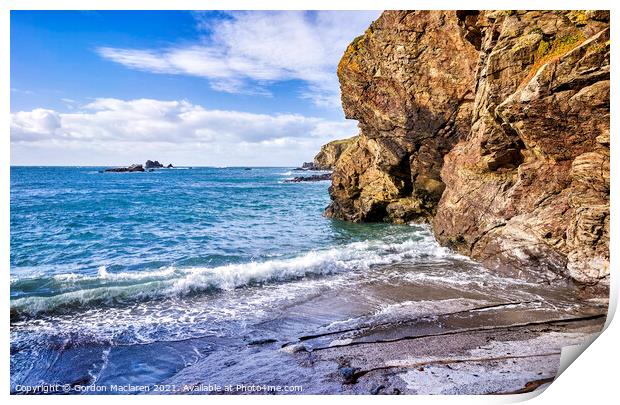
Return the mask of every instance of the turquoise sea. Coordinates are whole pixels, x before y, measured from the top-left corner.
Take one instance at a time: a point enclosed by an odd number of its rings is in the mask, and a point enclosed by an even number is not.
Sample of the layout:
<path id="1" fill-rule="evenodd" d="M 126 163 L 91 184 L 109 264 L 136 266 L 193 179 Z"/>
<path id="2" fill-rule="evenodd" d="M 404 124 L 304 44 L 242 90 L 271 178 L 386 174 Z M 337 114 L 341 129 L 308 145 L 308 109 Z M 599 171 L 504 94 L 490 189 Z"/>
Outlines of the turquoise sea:
<path id="1" fill-rule="evenodd" d="M 396 246 L 417 237 L 415 228 L 380 225 L 356 225 L 324 218 L 322 214 L 329 201 L 328 182 L 284 183 L 285 179 L 302 174 L 289 168 L 190 168 L 164 169 L 141 173 L 101 173 L 104 168 L 82 167 L 14 167 L 11 171 L 11 314 L 13 319 L 25 319 L 47 314 L 71 313 L 75 311 L 222 291 L 250 285 L 337 273 L 355 268 L 360 264 L 360 252 L 381 261 L 397 251 L 385 251 L 362 242 L 385 240 Z M 350 247 L 357 242 L 355 253 Z"/>
<path id="2" fill-rule="evenodd" d="M 324 218 L 323 211 L 329 202 L 328 182 L 285 183 L 286 179 L 301 174 L 289 168 L 179 168 L 140 173 L 104 173 L 100 167 L 15 167 L 11 169 L 10 255 L 11 299 L 11 391 L 21 393 L 20 387 L 55 384 L 71 387 L 119 384 L 140 384 L 150 386 L 164 383 L 203 358 L 219 353 L 226 358 L 221 370 L 255 342 L 280 342 L 320 330 L 410 316 L 441 298 L 445 309 L 465 292 L 485 296 L 491 291 L 502 299 L 524 299 L 517 294 L 529 294 L 527 286 L 506 288 L 511 282 L 492 276 L 477 264 L 438 245 L 427 227 L 418 225 L 355 224 Z"/>

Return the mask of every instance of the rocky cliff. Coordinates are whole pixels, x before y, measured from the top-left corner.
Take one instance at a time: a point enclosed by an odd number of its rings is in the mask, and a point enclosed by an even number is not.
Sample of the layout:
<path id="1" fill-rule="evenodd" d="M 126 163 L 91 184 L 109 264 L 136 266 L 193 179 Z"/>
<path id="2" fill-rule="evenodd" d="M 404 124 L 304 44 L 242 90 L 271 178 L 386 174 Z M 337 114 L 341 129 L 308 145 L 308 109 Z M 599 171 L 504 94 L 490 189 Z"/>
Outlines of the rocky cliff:
<path id="1" fill-rule="evenodd" d="M 349 45 L 338 67 L 345 117 L 358 120 L 360 135 L 337 161 L 330 190 L 332 201 L 325 214 L 351 221 L 430 222 L 439 241 L 498 270 L 548 280 L 568 277 L 580 283 L 606 285 L 609 272 L 609 13 L 597 11 L 423 11 L 417 12 L 387 11 Z"/>
<path id="2" fill-rule="evenodd" d="M 335 167 L 338 160 L 345 150 L 357 140 L 357 136 L 350 138 L 332 141 L 322 146 L 318 154 L 314 157 L 313 164 L 313 170 L 333 170 Z"/>
<path id="3" fill-rule="evenodd" d="M 335 169 L 331 191 L 333 202 L 327 211 L 328 215 L 354 221 L 380 221 L 405 222 L 417 219 L 430 219 L 436 213 L 436 207 L 445 187 L 440 176 L 443 155 L 448 152 L 457 141 L 469 132 L 474 93 L 477 50 L 464 36 L 455 13 L 431 12 L 386 12 L 360 37 L 356 38 L 346 51 L 338 67 L 345 116 L 359 121 L 360 135 L 355 148 L 350 148 L 341 158 Z"/>

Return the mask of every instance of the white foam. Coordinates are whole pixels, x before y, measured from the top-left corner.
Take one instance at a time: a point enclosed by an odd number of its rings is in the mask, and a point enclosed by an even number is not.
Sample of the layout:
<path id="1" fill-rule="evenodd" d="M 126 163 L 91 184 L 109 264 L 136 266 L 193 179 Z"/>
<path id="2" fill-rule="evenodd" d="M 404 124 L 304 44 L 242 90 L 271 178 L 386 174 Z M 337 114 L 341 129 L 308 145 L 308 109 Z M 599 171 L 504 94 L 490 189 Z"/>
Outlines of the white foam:
<path id="1" fill-rule="evenodd" d="M 105 266 L 100 266 L 98 270 L 98 277 L 101 279 L 106 279 L 108 275 L 107 271 Z"/>
<path id="2" fill-rule="evenodd" d="M 329 249 L 311 251 L 293 258 L 234 264 L 215 267 L 190 267 L 186 268 L 166 267 L 151 271 L 111 273 L 104 266 L 100 267 L 96 276 L 65 274 L 53 276 L 58 285 L 59 293 L 53 296 L 38 297 L 34 296 L 17 298 L 11 301 L 11 311 L 35 314 L 42 311 L 49 311 L 61 306 L 71 305 L 106 304 L 156 298 L 179 296 L 216 289 L 221 290 L 230 290 L 249 285 L 297 279 L 312 275 L 325 275 L 353 271 L 365 271 L 371 266 L 396 263 L 405 260 L 413 260 L 417 258 L 442 257 L 450 253 L 441 247 L 430 236 L 419 240 L 411 239 L 393 243 L 383 240 L 376 240 L 357 242 Z"/>

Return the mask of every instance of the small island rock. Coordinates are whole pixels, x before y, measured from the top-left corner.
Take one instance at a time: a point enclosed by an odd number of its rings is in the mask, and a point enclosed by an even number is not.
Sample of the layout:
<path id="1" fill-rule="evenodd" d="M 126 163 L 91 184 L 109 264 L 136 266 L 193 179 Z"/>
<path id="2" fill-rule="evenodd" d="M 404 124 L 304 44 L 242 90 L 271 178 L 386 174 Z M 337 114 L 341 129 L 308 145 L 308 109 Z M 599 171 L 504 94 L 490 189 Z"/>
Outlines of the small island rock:
<path id="1" fill-rule="evenodd" d="M 105 172 L 143 172 L 145 171 L 144 167 L 140 164 L 134 164 L 127 167 L 123 167 L 107 169 L 106 168 Z"/>
<path id="2" fill-rule="evenodd" d="M 163 168 L 164 167 L 163 164 L 162 164 L 156 160 L 156 161 L 147 160 L 144 166 L 147 169 L 159 168 Z"/>

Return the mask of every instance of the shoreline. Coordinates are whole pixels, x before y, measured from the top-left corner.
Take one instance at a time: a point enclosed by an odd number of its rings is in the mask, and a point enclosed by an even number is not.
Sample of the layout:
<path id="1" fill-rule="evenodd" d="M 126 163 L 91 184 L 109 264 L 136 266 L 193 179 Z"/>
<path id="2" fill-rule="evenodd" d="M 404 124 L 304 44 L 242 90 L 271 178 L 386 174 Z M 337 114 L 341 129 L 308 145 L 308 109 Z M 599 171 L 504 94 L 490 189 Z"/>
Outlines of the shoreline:
<path id="1" fill-rule="evenodd" d="M 287 325 L 292 322 L 288 314 L 283 319 L 277 316 L 262 325 L 259 337 L 238 342 L 237 350 L 241 351 L 241 361 L 231 360 L 226 350 L 216 350 L 204 359 L 163 382 L 178 387 L 190 387 L 189 391 L 177 393 L 192 393 L 191 387 L 204 385 L 251 384 L 270 386 L 301 386 L 304 394 L 511 394 L 528 392 L 547 387 L 557 374 L 562 346 L 580 344 L 602 328 L 607 314 L 607 305 L 587 301 L 580 309 L 556 308 L 553 300 L 525 301 L 506 301 L 499 299 L 483 302 L 478 299 L 438 298 L 425 303 L 428 310 L 411 317 L 392 321 L 363 324 L 350 327 L 340 327 L 313 333 L 286 336 Z M 312 322 L 353 298 L 350 291 L 343 291 L 339 297 L 329 293 L 288 308 L 287 312 L 302 318 L 293 322 Z M 405 291 L 400 291 L 400 299 L 412 298 Z"/>

